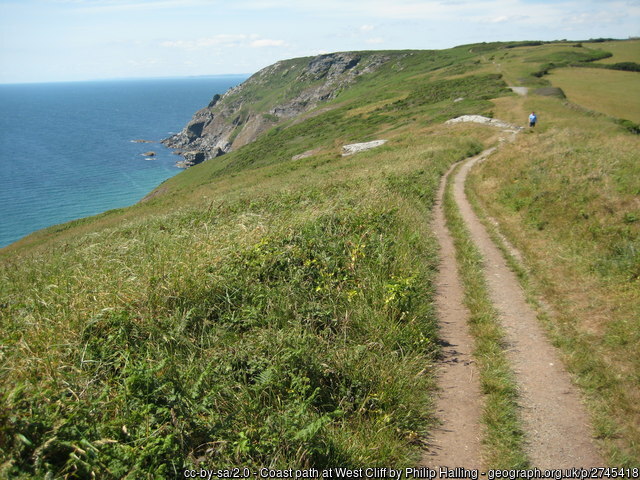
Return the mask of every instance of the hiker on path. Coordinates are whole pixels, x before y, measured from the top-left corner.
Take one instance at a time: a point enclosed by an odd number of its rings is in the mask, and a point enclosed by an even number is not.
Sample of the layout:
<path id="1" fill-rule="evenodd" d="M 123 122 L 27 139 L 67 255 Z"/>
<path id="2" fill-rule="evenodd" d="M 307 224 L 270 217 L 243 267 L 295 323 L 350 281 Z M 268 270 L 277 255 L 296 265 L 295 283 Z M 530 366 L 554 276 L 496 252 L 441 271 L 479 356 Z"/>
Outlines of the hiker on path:
<path id="1" fill-rule="evenodd" d="M 537 117 L 535 113 L 535 112 L 531 111 L 533 112 L 529 115 L 529 127 L 535 127 L 537 121 Z"/>

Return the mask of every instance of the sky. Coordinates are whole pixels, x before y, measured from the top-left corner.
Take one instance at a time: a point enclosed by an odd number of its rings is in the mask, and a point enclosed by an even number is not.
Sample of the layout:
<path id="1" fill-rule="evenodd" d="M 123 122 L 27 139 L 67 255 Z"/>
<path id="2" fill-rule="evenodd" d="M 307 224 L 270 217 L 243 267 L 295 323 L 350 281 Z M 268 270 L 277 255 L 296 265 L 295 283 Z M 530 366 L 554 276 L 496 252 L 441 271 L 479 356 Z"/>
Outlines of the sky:
<path id="1" fill-rule="evenodd" d="M 625 39 L 640 36 L 640 0 L 294 0 L 0 0 L 0 83 L 75 81 L 118 78 L 163 77 L 251 73 L 282 59 L 339 51 L 394 49 L 442 49 L 468 43 L 517 40 L 581 40 L 600 37 Z"/>

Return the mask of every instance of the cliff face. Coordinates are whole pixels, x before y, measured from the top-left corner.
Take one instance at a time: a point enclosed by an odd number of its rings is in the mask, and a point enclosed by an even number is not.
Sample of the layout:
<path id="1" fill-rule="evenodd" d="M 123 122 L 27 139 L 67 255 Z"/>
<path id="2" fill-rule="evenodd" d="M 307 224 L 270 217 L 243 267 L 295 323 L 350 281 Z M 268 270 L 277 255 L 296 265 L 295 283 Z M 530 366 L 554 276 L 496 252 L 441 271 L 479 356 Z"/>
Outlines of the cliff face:
<path id="1" fill-rule="evenodd" d="M 336 97 L 344 87 L 352 83 L 360 76 L 374 71 L 391 60 L 392 54 L 371 52 L 346 52 L 282 61 L 263 69 L 238 86 L 229 90 L 222 96 L 216 95 L 208 106 L 198 111 L 181 132 L 164 140 L 164 144 L 180 153 L 185 159 L 180 166 L 189 166 L 210 158 L 214 158 L 251 142 L 262 133 L 280 122 L 289 119 L 314 108 L 320 104 Z"/>

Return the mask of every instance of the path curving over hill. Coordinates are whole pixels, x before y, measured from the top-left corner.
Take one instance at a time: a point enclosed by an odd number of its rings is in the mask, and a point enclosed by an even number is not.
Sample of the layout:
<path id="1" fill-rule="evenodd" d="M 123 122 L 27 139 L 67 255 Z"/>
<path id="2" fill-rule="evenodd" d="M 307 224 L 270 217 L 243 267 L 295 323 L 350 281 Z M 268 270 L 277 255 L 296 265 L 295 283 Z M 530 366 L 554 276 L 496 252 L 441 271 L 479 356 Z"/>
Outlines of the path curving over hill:
<path id="1" fill-rule="evenodd" d="M 526 438 L 526 453 L 533 467 L 550 469 L 601 466 L 605 464 L 594 443 L 589 417 L 576 387 L 572 384 L 555 348 L 551 346 L 538 322 L 536 314 L 529 304 L 514 272 L 510 270 L 505 259 L 472 209 L 464 191 L 465 180 L 472 167 L 489 156 L 495 149 L 490 149 L 464 161 L 453 177 L 453 195 L 473 242 L 485 260 L 484 273 L 491 300 L 499 314 L 500 322 L 505 333 L 506 354 L 513 370 L 519 393 L 520 416 Z M 441 218 L 444 188 L 440 188 L 434 228 L 441 245 L 442 262 L 437 297 L 437 305 L 441 323 L 441 332 L 446 348 L 439 378 L 443 389 L 437 407 L 437 414 L 442 424 L 428 440 L 429 447 L 421 463 L 432 467 L 448 465 L 481 467 L 479 412 L 483 406 L 477 382 L 461 381 L 456 379 L 478 377 L 472 360 L 466 360 L 472 347 L 469 343 L 466 322 L 467 313 L 457 290 L 455 274 L 446 273 L 456 269 L 455 256 L 451 251 L 450 236 Z M 502 148 L 508 148 L 508 140 L 514 140 L 517 130 L 502 130 L 510 135 L 501 142 Z M 460 414 L 477 415 L 460 420 Z M 443 187 L 451 170 L 442 181 Z M 450 343 L 456 347 L 452 354 Z"/>

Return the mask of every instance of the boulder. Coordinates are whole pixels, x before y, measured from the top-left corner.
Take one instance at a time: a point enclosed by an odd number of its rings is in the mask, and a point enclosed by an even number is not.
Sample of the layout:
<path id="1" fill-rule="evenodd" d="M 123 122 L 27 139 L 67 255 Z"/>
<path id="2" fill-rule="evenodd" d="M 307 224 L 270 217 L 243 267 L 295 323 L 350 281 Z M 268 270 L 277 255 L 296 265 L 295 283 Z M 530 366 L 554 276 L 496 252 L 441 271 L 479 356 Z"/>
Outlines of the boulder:
<path id="1" fill-rule="evenodd" d="M 386 140 L 376 140 L 368 142 L 360 143 L 344 145 L 342 148 L 342 156 L 347 156 L 374 148 L 382 145 L 388 141 Z"/>
<path id="2" fill-rule="evenodd" d="M 184 159 L 180 161 L 176 162 L 176 166 L 183 168 L 187 168 L 192 166 L 203 162 L 206 158 L 205 153 L 200 151 L 189 151 L 180 153 Z"/>

